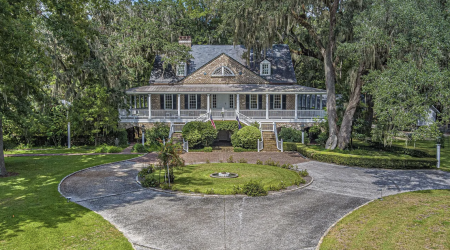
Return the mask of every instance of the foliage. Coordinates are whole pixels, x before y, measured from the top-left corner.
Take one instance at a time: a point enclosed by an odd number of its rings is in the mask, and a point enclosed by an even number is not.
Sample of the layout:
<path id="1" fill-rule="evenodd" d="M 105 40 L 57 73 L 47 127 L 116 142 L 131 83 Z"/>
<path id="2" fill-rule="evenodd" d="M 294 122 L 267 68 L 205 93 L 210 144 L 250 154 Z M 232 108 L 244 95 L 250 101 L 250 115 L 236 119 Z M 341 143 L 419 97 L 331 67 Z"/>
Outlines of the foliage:
<path id="1" fill-rule="evenodd" d="M 304 184 L 307 182 L 302 178 L 298 180 L 295 180 L 294 185 L 301 186 L 299 185 Z"/>
<path id="2" fill-rule="evenodd" d="M 307 157 L 318 161 L 332 163 L 349 166 L 354 166 L 372 168 L 381 168 L 404 169 L 408 169 L 435 168 L 437 160 L 433 158 L 404 158 L 397 156 L 380 156 L 360 155 L 356 155 L 344 154 L 336 152 L 328 151 L 318 151 L 303 145 L 299 144 L 297 147 L 298 152 L 303 155 Z"/>
<path id="3" fill-rule="evenodd" d="M 303 170 L 301 170 L 298 172 L 301 177 L 305 177 L 309 176 L 309 174 L 307 170 L 305 169 Z"/>
<path id="4" fill-rule="evenodd" d="M 158 187 L 160 184 L 158 179 L 153 175 L 149 175 L 151 174 L 144 176 L 143 180 L 141 181 L 141 185 L 144 187 Z"/>
<path id="5" fill-rule="evenodd" d="M 216 129 L 219 131 L 223 130 L 228 131 L 235 132 L 239 130 L 238 127 L 238 122 L 236 121 L 215 121 Z M 246 125 L 241 123 L 241 126 L 245 126 Z"/>
<path id="6" fill-rule="evenodd" d="M 203 151 L 206 152 L 212 152 L 212 147 L 205 147 Z"/>
<path id="7" fill-rule="evenodd" d="M 291 142 L 283 142 L 283 150 L 286 151 L 297 151 L 297 143 Z"/>
<path id="8" fill-rule="evenodd" d="M 165 181 L 167 175 L 167 180 L 170 183 L 174 182 L 175 178 L 174 173 L 174 168 L 180 168 L 185 166 L 185 162 L 181 157 L 182 150 L 180 146 L 180 145 L 173 143 L 173 141 L 169 141 L 162 145 L 161 146 L 161 150 L 158 155 L 158 159 L 160 160 L 162 167 L 167 168 L 167 171 L 165 177 Z"/>
<path id="9" fill-rule="evenodd" d="M 210 123 L 206 122 L 192 121 L 194 122 L 189 122 L 185 124 L 182 131 L 182 135 L 189 143 L 189 148 L 197 147 L 201 146 L 206 147 L 210 146 L 217 137 L 218 132 Z"/>
<path id="10" fill-rule="evenodd" d="M 283 142 L 301 142 L 302 135 L 302 131 L 292 128 L 282 127 L 280 132 L 278 136 L 280 138 L 278 139 L 283 139 Z"/>
<path id="11" fill-rule="evenodd" d="M 256 149 L 247 149 L 240 147 L 234 147 L 233 150 L 235 152 L 255 152 L 258 150 Z"/>
<path id="12" fill-rule="evenodd" d="M 280 167 L 280 166 L 279 162 L 275 162 L 270 158 L 264 162 L 264 165 L 273 166 L 275 166 Z"/>
<path id="13" fill-rule="evenodd" d="M 97 153 L 119 153 L 123 151 L 124 150 L 120 147 L 104 145 L 97 147 L 94 152 Z"/>
<path id="14" fill-rule="evenodd" d="M 209 195 L 214 194 L 215 194 L 214 190 L 212 187 L 211 189 L 207 189 L 205 193 L 207 194 L 211 194 Z"/>
<path id="15" fill-rule="evenodd" d="M 247 160 L 243 158 L 242 157 L 239 161 L 239 163 L 247 163 Z"/>
<path id="16" fill-rule="evenodd" d="M 122 130 L 117 130 L 116 133 L 116 139 L 117 137 L 119 141 L 119 145 L 128 145 L 128 138 L 127 131 L 124 129 L 120 129 Z"/>
<path id="17" fill-rule="evenodd" d="M 235 162 L 232 155 L 229 155 L 231 156 L 227 159 L 227 163 L 234 163 Z"/>
<path id="18" fill-rule="evenodd" d="M 153 165 L 148 165 L 150 166 L 144 167 L 140 172 L 139 170 L 138 176 L 142 178 L 149 174 L 153 173 L 155 170 Z"/>
<path id="19" fill-rule="evenodd" d="M 132 152 L 143 153 L 148 153 L 148 150 L 149 149 L 145 148 L 145 146 L 140 143 L 137 143 L 133 145 Z"/>
<path id="20" fill-rule="evenodd" d="M 257 160 L 256 163 L 258 165 L 263 165 L 263 162 L 261 160 Z"/>
<path id="21" fill-rule="evenodd" d="M 241 129 L 232 135 L 231 139 L 233 147 L 240 147 L 248 149 L 256 149 L 257 147 L 257 140 L 262 138 L 261 137 L 261 133 L 259 129 L 252 126 L 248 126 Z"/>
<path id="22" fill-rule="evenodd" d="M 243 185 L 243 193 L 249 196 L 265 196 L 267 195 L 267 191 L 266 191 L 261 183 L 251 180 L 251 181 Z"/>
<path id="23" fill-rule="evenodd" d="M 158 122 L 154 123 L 152 128 L 146 130 L 145 135 L 146 140 L 150 145 L 155 144 L 159 144 L 163 139 L 167 139 L 169 137 L 170 127 L 165 123 Z"/>

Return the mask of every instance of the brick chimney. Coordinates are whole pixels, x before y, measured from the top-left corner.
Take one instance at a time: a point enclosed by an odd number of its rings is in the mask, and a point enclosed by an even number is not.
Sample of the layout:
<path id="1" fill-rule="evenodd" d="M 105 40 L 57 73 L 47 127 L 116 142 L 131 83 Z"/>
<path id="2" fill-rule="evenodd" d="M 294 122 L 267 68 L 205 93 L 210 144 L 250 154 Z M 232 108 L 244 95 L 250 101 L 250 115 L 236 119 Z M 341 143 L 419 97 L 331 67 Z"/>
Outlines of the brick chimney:
<path id="1" fill-rule="evenodd" d="M 191 48 L 191 37 L 189 36 L 179 36 L 179 44 L 181 45 L 185 45 Z"/>

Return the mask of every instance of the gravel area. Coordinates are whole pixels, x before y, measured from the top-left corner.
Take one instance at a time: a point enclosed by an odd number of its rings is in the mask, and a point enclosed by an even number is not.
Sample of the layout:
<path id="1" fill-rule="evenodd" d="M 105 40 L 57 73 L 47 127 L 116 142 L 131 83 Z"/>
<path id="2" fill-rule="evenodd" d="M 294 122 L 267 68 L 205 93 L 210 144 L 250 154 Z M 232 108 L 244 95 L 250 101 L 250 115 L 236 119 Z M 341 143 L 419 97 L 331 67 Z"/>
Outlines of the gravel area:
<path id="1" fill-rule="evenodd" d="M 383 194 L 387 195 L 416 190 L 433 189 L 450 189 L 450 173 L 434 170 L 395 170 L 369 169 L 341 166 L 311 161 L 295 165 L 301 169 L 306 169 L 315 180 L 311 185 L 303 189 L 262 197 L 217 196 L 188 196 L 165 193 L 139 187 L 135 182 L 135 176 L 143 164 L 135 160 L 109 164 L 77 173 L 65 180 L 61 185 L 63 196 L 73 196 L 72 200 L 100 214 L 116 226 L 134 245 L 136 249 L 311 249 L 315 248 L 324 232 L 335 222 L 343 216 L 357 207 L 380 196 L 379 189 L 383 189 Z M 207 160 L 201 157 L 213 153 L 190 153 L 182 156 L 200 160 Z M 260 156 L 269 158 L 268 153 L 260 153 Z M 277 153 L 281 156 L 288 157 L 286 153 Z M 149 159 L 154 156 L 148 154 Z M 242 155 L 248 153 L 236 153 Z"/>

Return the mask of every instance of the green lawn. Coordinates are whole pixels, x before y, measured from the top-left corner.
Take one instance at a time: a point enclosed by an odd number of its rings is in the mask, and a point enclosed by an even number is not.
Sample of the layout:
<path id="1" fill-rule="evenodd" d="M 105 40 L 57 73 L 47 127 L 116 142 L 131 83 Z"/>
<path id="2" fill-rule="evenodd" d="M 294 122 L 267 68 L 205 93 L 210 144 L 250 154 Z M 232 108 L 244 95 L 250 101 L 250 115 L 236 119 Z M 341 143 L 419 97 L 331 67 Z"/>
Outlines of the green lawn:
<path id="1" fill-rule="evenodd" d="M 10 157 L 5 159 L 8 172 L 16 172 L 20 175 L 6 178 L 0 178 L 0 249 L 128 249 L 132 249 L 131 245 L 122 233 L 96 213 L 74 203 L 69 203 L 59 194 L 57 187 L 62 178 L 75 171 L 96 165 L 133 158 L 138 155 L 87 155 L 83 156 L 57 156 L 35 157 Z"/>
<path id="2" fill-rule="evenodd" d="M 324 239 L 320 249 L 330 249 L 334 250 L 339 249 L 397 249 L 401 250 L 406 249 L 410 250 L 429 249 L 450 249 L 450 190 L 433 190 L 431 191 L 422 191 L 407 193 L 385 197 L 383 201 L 375 201 L 355 211 L 338 223 L 329 233 Z"/>
<path id="3" fill-rule="evenodd" d="M 72 147 L 71 149 L 65 148 L 54 148 L 34 149 L 30 150 L 28 149 L 24 149 L 12 150 L 4 151 L 5 154 L 55 154 L 82 153 L 94 153 L 96 147 L 92 146 L 83 146 L 81 147 Z"/>
<path id="4" fill-rule="evenodd" d="M 179 168 L 174 170 L 175 180 L 175 186 L 181 191 L 187 192 L 192 191 L 204 193 L 208 190 L 213 189 L 215 194 L 230 194 L 233 187 L 233 185 L 243 185 L 252 180 L 259 182 L 267 189 L 268 189 L 270 185 L 277 186 L 283 181 L 288 186 L 294 185 L 294 181 L 301 179 L 297 172 L 290 170 L 272 166 L 238 163 L 213 163 L 209 164 L 190 165 L 181 169 Z M 237 173 L 240 177 L 227 179 L 217 178 L 211 178 L 210 174 L 223 171 L 228 172 Z M 158 170 L 154 173 L 157 178 L 159 177 L 159 172 Z M 164 177 L 164 171 L 161 175 L 161 181 Z"/>

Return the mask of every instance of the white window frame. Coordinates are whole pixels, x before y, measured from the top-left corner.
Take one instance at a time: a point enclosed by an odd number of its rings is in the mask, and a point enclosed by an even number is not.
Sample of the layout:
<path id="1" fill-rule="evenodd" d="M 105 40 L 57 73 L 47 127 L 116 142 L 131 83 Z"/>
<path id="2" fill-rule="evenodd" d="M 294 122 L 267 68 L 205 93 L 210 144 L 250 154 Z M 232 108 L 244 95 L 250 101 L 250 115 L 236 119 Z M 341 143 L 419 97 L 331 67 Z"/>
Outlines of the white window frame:
<path id="1" fill-rule="evenodd" d="M 188 94 L 188 109 L 191 110 L 198 109 L 197 104 L 197 94 Z M 195 108 L 191 108 L 191 96 L 194 96 L 195 100 Z"/>
<path id="2" fill-rule="evenodd" d="M 234 72 L 229 68 L 225 66 L 221 66 L 219 67 L 214 69 L 211 74 L 212 77 L 231 77 L 235 76 Z M 225 74 L 225 69 L 230 70 L 228 71 L 232 73 L 230 74 Z M 219 74 L 214 73 L 219 69 L 221 69 L 221 73 Z"/>
<path id="3" fill-rule="evenodd" d="M 249 99 L 249 109 L 252 110 L 257 110 L 259 109 L 259 105 L 258 94 L 250 94 Z M 256 98 L 256 108 L 252 108 L 252 97 L 255 96 Z"/>
<path id="4" fill-rule="evenodd" d="M 229 97 L 229 107 L 230 109 L 234 109 L 235 107 L 235 103 L 234 94 L 230 94 Z"/>
<path id="5" fill-rule="evenodd" d="M 275 110 L 282 110 L 283 99 L 283 95 L 279 94 L 274 94 L 273 97 L 273 107 L 271 107 Z M 279 96 L 279 108 L 276 108 L 275 105 L 276 100 L 276 96 Z"/>
<path id="6" fill-rule="evenodd" d="M 271 75 L 271 63 L 269 61 L 265 60 L 260 63 L 260 75 L 264 76 L 265 75 Z M 265 66 L 267 66 L 267 72 L 263 72 L 264 65 Z"/>
<path id="7" fill-rule="evenodd" d="M 173 110 L 173 95 L 171 94 L 164 94 L 164 110 Z M 169 95 L 171 100 L 170 105 L 171 108 L 169 108 L 171 109 L 167 108 L 168 101 L 167 103 L 167 98 Z"/>
<path id="8" fill-rule="evenodd" d="M 186 76 L 187 72 L 185 71 L 187 71 L 187 67 L 185 66 L 187 66 L 186 62 L 183 62 L 178 65 L 176 71 L 177 69 L 176 74 L 178 76 Z M 182 74 L 181 71 L 181 70 L 183 70 Z"/>
<path id="9" fill-rule="evenodd" d="M 214 94 L 212 96 L 212 108 L 215 108 L 213 109 L 217 108 L 217 96 L 218 95 Z"/>

